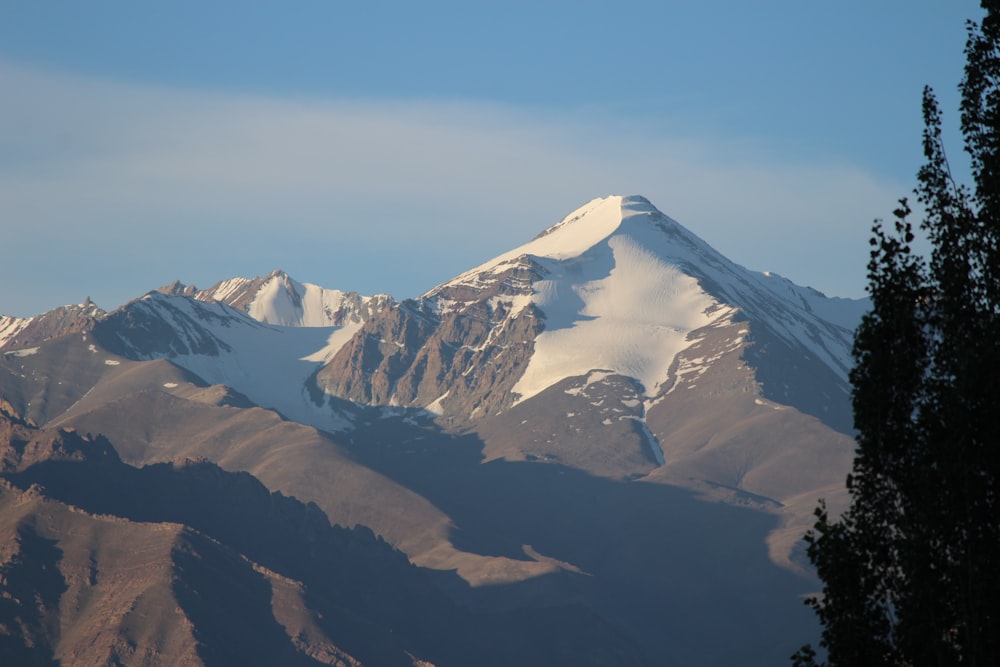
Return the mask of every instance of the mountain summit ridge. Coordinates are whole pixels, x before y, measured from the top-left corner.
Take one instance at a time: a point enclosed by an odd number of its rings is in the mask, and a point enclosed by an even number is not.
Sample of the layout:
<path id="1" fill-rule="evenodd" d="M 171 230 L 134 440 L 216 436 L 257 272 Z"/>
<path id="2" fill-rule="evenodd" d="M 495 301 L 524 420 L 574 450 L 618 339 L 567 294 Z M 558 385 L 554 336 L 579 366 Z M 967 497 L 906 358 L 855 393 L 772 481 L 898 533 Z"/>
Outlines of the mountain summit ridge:
<path id="1" fill-rule="evenodd" d="M 726 317 L 747 317 L 787 345 L 821 359 L 846 388 L 853 329 L 866 307 L 867 300 L 830 299 L 816 290 L 799 286 L 775 274 L 754 272 L 734 263 L 675 220 L 663 214 L 644 197 L 615 195 L 591 200 L 545 230 L 531 241 L 500 255 L 426 292 L 422 298 L 438 315 L 463 311 L 479 301 L 491 308 L 501 304 L 510 318 L 525 314 L 543 319 L 527 369 L 513 389 L 523 400 L 566 377 L 600 369 L 614 371 L 641 381 L 647 396 L 655 396 L 658 387 L 669 387 L 668 368 L 694 331 Z"/>
<path id="2" fill-rule="evenodd" d="M 26 321 L 0 320 L 0 407 L 26 424 L 104 434 L 130 466 L 204 457 L 228 471 L 250 473 L 272 490 L 313 504 L 334 523 L 369 526 L 464 605 L 536 619 L 543 654 L 526 645 L 522 651 L 547 664 L 568 662 L 553 628 L 566 627 L 585 639 L 602 626 L 611 634 L 604 645 L 625 649 L 634 644 L 658 661 L 680 664 L 771 664 L 794 651 L 787 638 L 806 635 L 815 622 L 800 600 L 815 584 L 804 575 L 800 538 L 812 523 L 816 497 L 826 498 L 833 513 L 843 505 L 845 477 L 854 451 L 848 373 L 851 331 L 866 302 L 833 299 L 772 274 L 756 273 L 736 264 L 641 197 L 614 196 L 591 200 L 525 244 L 442 283 L 415 300 L 380 300 L 299 283 L 280 269 L 262 277 L 225 279 L 205 291 L 176 282 L 106 313 L 87 304 Z M 447 618 L 428 613 L 429 621 L 456 635 Z M 593 664 L 648 664 L 646 660 L 597 661 Z M 704 636 L 728 639 L 707 651 Z M 295 594 L 296 610 L 308 601 Z"/>
<path id="3" fill-rule="evenodd" d="M 831 392 L 847 395 L 852 332 L 868 301 L 830 298 L 773 274 L 754 272 L 736 264 L 639 195 L 614 195 L 591 200 L 544 230 L 532 240 L 434 287 L 419 298 L 398 303 L 386 295 L 366 296 L 299 282 L 280 269 L 254 279 L 234 277 L 203 290 L 176 282 L 157 290 L 163 295 L 230 307 L 259 323 L 279 327 L 266 330 L 273 341 L 297 338 L 294 345 L 267 343 L 276 355 L 295 353 L 283 363 L 298 365 L 297 377 L 309 376 L 306 364 L 313 364 L 309 402 L 322 394 L 364 405 L 422 408 L 462 423 L 509 408 L 564 380 L 598 371 L 635 379 L 646 402 L 652 402 L 678 384 L 677 355 L 703 338 L 707 328 L 746 318 L 748 325 L 734 328 L 732 344 L 743 346 L 745 359 L 758 370 L 766 399 L 795 404 L 844 432 L 850 432 L 849 417 L 842 406 L 832 418 L 823 398 Z M 192 346 L 160 345 L 160 351 L 135 349 L 137 359 L 166 353 L 194 373 L 211 371 L 211 382 L 235 381 L 238 390 L 252 395 L 264 382 L 254 378 L 256 361 L 234 361 L 225 368 L 239 369 L 237 378 L 216 363 L 206 364 L 184 351 Z M 230 352 L 244 343 L 228 341 L 229 334 L 248 327 L 216 327 L 208 333 L 186 325 L 189 332 L 214 343 L 203 348 Z M 808 398 L 802 390 L 814 374 L 828 375 L 836 387 Z M 793 378 L 772 369 L 790 359 L 791 366 L 814 369 Z M 95 320 L 121 319 L 120 312 L 154 305 L 133 302 Z M 317 327 L 317 336 L 292 336 L 282 328 Z M 8 335 L 27 324 L 6 322 Z M 260 358 L 262 345 L 242 345 Z M 165 316 L 178 310 L 162 302 Z M 688 373 L 701 362 L 684 361 Z M 114 335 L 134 342 L 135 334 Z M 318 336 L 326 338 L 326 345 L 315 344 Z"/>
<path id="4" fill-rule="evenodd" d="M 364 296 L 357 293 L 326 288 L 310 283 L 300 283 L 283 270 L 277 268 L 265 276 L 252 278 L 236 277 L 220 281 L 204 291 L 177 281 L 158 289 L 160 293 L 171 296 L 188 296 L 200 301 L 219 302 L 246 313 L 251 317 L 263 323 L 284 326 L 313 327 L 341 326 L 360 322 L 376 311 L 395 301 L 387 294 Z"/>

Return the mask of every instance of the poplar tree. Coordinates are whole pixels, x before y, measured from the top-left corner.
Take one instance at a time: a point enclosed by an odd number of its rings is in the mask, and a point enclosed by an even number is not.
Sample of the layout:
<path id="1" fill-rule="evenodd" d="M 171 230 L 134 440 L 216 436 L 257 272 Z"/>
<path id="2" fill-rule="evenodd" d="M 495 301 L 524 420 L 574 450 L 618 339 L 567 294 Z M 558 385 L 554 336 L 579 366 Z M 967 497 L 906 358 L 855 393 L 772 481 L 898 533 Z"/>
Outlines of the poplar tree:
<path id="1" fill-rule="evenodd" d="M 852 503 L 843 515 L 834 519 L 821 502 L 814 528 L 806 537 L 809 556 L 823 584 L 822 594 L 808 601 L 819 617 L 828 666 L 901 665 L 1000 665 L 1000 268 L 1000 0 L 982 0 L 985 15 L 980 25 L 969 21 L 965 72 L 961 85 L 961 128 L 974 186 L 956 184 L 943 146 L 940 108 L 930 87 L 923 93 L 924 157 L 915 192 L 924 214 L 920 227 L 931 246 L 929 258 L 915 252 L 909 202 L 902 199 L 891 224 L 875 221 L 868 274 L 872 307 L 856 332 L 851 380 L 858 449 L 847 485 Z M 792 658 L 796 666 L 816 665 L 816 653 L 807 645 Z"/>

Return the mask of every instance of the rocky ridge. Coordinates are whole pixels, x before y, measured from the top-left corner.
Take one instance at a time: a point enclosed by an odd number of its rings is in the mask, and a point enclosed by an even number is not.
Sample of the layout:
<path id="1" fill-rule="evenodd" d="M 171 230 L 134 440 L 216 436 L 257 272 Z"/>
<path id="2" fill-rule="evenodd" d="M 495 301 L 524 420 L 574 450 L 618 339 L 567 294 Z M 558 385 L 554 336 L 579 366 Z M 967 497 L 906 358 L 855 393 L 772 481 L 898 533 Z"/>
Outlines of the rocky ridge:
<path id="1" fill-rule="evenodd" d="M 82 304 L 58 307 L 41 315 L 28 318 L 19 318 L 0 315 L 0 350 L 21 350 L 28 349 L 52 338 L 72 333 L 78 333 L 90 330 L 96 322 L 105 316 L 106 312 L 91 302 L 89 296 Z"/>

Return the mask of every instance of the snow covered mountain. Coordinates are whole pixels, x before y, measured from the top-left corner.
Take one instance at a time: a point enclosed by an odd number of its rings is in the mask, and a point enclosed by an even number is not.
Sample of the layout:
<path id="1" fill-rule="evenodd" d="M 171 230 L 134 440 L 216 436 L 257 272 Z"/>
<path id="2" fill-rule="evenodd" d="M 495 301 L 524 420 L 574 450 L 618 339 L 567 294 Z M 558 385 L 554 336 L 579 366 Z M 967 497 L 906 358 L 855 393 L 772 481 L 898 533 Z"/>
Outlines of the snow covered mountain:
<path id="1" fill-rule="evenodd" d="M 607 622 L 609 647 L 639 647 L 650 659 L 622 664 L 771 664 L 793 652 L 786 639 L 806 635 L 815 626 L 798 598 L 815 586 L 802 567 L 800 540 L 819 496 L 837 508 L 853 450 L 848 381 L 852 334 L 867 301 L 830 298 L 772 274 L 752 272 L 732 262 L 642 197 L 611 196 L 591 201 L 527 242 L 412 299 L 397 303 L 386 295 L 364 296 L 297 282 L 280 270 L 259 278 L 231 278 L 204 290 L 176 282 L 106 313 L 87 302 L 28 319 L 0 318 L 0 408 L 29 424 L 107 434 L 125 461 L 135 466 L 193 456 L 254 475 L 269 488 L 318 506 L 334 524 L 369 526 L 435 578 L 463 606 L 541 614 L 563 627 L 574 627 L 580 604 Z M 726 646 L 703 642 L 708 635 L 729 638 Z"/>
<path id="2" fill-rule="evenodd" d="M 483 441 L 486 459 L 559 463 L 612 479 L 639 479 L 675 484 L 721 500 L 779 511 L 784 525 L 768 537 L 774 561 L 793 565 L 797 541 L 811 521 L 816 498 L 826 496 L 834 508 L 843 500 L 843 481 L 853 450 L 848 374 L 853 331 L 867 305 L 866 300 L 832 299 L 773 274 L 755 273 L 732 262 L 641 197 L 612 196 L 588 202 L 528 243 L 460 275 L 418 298 L 383 310 L 364 323 L 314 377 L 320 390 L 358 404 L 409 407 L 434 414 L 444 429 L 475 432 Z"/>
<path id="3" fill-rule="evenodd" d="M 167 359 L 210 384 L 230 387 L 260 406 L 275 410 L 287 418 L 330 431 L 349 429 L 351 421 L 350 409 L 335 409 L 321 400 L 312 389 L 311 376 L 317 371 L 328 354 L 327 347 L 338 347 L 340 340 L 349 336 L 361 323 L 348 321 L 344 326 L 282 326 L 264 323 L 222 302 L 152 292 L 111 313 L 95 324 L 93 335 L 103 349 L 131 360 Z M 265 303 L 288 303 L 280 297 Z M 317 313 L 304 309 L 307 318 Z"/>
<path id="4" fill-rule="evenodd" d="M 317 391 L 361 405 L 425 409 L 452 424 L 465 424 L 502 413 L 571 378 L 585 379 L 588 385 L 613 376 L 631 381 L 644 411 L 702 374 L 712 359 L 689 354 L 709 336 L 724 331 L 753 373 L 762 397 L 816 417 L 838 431 L 851 432 L 846 399 L 852 332 L 866 306 L 865 300 L 833 299 L 772 274 L 752 272 L 730 261 L 641 197 L 613 196 L 590 201 L 529 242 L 432 289 L 422 297 L 397 304 L 387 295 L 364 296 L 297 282 L 279 269 L 262 278 L 231 278 L 204 290 L 176 282 L 106 315 L 90 303 L 28 319 L 4 318 L 0 323 L 0 344 L 43 339 L 46 330 L 62 331 L 100 321 L 97 334 L 113 352 L 139 359 L 167 357 L 196 373 L 260 398 L 272 408 L 282 404 L 279 396 L 306 393 L 314 403 Z"/>
<path id="5" fill-rule="evenodd" d="M 526 244 L 474 268 L 412 300 L 397 303 L 384 294 L 368 297 L 298 282 L 279 270 L 259 279 L 232 278 L 203 291 L 176 282 L 107 314 L 94 311 L 84 323 L 106 350 L 132 360 L 167 359 L 209 383 L 228 386 L 255 403 L 297 421 L 329 431 L 347 432 L 364 408 L 408 409 L 433 418 L 446 430 L 476 429 L 485 438 L 488 457 L 558 462 L 611 477 L 686 476 L 782 503 L 793 493 L 809 491 L 818 480 L 805 476 L 799 486 L 778 480 L 788 467 L 755 484 L 753 470 L 768 466 L 773 453 L 729 471 L 705 471 L 691 460 L 738 458 L 739 439 L 710 454 L 696 438 L 712 438 L 711 432 L 691 426 L 690 442 L 679 437 L 683 425 L 721 405 L 708 380 L 738 389 L 749 404 L 745 417 L 751 424 L 777 409 L 792 409 L 797 429 L 815 430 L 808 416 L 830 428 L 838 446 L 821 448 L 817 461 L 849 451 L 851 423 L 847 377 L 853 329 L 866 306 L 865 300 L 833 299 L 772 274 L 752 272 L 732 262 L 641 197 L 610 196 L 588 202 Z M 7 340 L 28 329 L 25 321 L 4 321 Z M 32 330 L 44 330 L 40 323 L 67 320 L 55 312 L 33 319 Z"/>
<path id="6" fill-rule="evenodd" d="M 201 301 L 222 303 L 244 312 L 260 322 L 284 326 L 325 327 L 358 324 L 383 308 L 394 303 L 389 295 L 362 296 L 356 293 L 324 288 L 310 283 L 298 283 L 282 270 L 275 270 L 266 276 L 251 278 L 237 277 L 222 281 L 203 291 L 176 281 L 159 289 L 160 293 L 176 296 L 189 296 Z"/>
<path id="7" fill-rule="evenodd" d="M 676 389 L 684 378 L 699 374 L 707 362 L 694 360 L 681 368 L 673 368 L 680 354 L 702 340 L 708 332 L 744 321 L 731 340 L 761 372 L 764 395 L 816 416 L 845 433 L 851 426 L 842 401 L 831 410 L 829 392 L 846 395 L 852 333 L 866 305 L 863 300 L 833 299 L 772 274 L 754 273 L 734 264 L 641 197 L 614 196 L 591 201 L 551 227 L 534 240 L 433 289 L 419 299 L 384 311 L 366 322 L 351 343 L 341 348 L 316 379 L 325 391 L 360 403 L 422 407 L 462 422 L 493 414 L 529 399 L 565 379 L 597 372 L 634 379 L 644 402 L 650 403 Z M 794 368 L 810 367 L 808 373 L 777 372 L 792 359 Z M 816 396 L 816 372 L 822 376 L 822 396 Z"/>
<path id="8" fill-rule="evenodd" d="M 334 351 L 374 314 L 394 303 L 388 295 L 364 296 L 296 281 L 280 270 L 261 278 L 231 278 L 203 291 L 176 281 L 108 313 L 89 303 L 59 308 L 36 318 L 5 318 L 0 321 L 0 348 L 19 348 L 18 354 L 30 353 L 37 342 L 72 333 L 93 334 L 92 343 L 123 359 L 140 360 L 167 359 L 210 384 L 228 386 L 253 403 L 274 410 L 290 419 L 335 432 L 351 427 L 352 411 L 349 405 L 329 406 L 316 396 L 310 377 Z"/>

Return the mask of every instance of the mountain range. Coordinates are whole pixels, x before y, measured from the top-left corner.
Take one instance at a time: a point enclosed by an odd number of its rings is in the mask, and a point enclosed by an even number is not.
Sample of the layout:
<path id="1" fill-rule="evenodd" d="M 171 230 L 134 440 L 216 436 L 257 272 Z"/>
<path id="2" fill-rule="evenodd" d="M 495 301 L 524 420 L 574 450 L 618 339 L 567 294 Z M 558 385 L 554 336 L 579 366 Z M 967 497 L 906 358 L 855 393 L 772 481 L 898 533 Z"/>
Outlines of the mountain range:
<path id="1" fill-rule="evenodd" d="M 868 302 L 829 297 L 773 274 L 753 272 L 735 264 L 643 198 L 614 196 L 590 201 L 530 241 L 411 299 L 361 295 L 299 282 L 279 270 L 257 279 L 231 278 L 204 290 L 175 281 L 107 313 L 88 301 L 30 318 L 0 317 L 0 447 L 4 448 L 0 500 L 0 654 L 30 664 L 766 665 L 781 662 L 819 631 L 802 598 L 817 587 L 800 547 L 818 497 L 839 508 L 853 451 L 849 375 L 853 332 Z"/>

